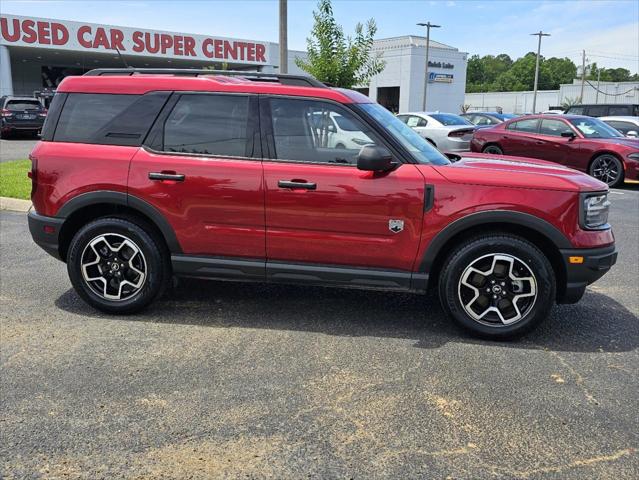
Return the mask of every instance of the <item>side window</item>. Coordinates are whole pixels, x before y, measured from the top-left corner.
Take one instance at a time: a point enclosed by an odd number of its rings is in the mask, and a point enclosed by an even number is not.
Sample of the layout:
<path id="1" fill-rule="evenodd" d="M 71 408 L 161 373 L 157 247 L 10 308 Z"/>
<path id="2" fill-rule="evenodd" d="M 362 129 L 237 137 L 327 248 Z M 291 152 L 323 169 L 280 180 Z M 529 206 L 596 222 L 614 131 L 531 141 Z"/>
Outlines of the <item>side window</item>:
<path id="1" fill-rule="evenodd" d="M 587 114 L 588 116 L 597 117 L 606 116 L 607 114 L 608 107 L 606 106 L 589 106 L 587 109 Z"/>
<path id="2" fill-rule="evenodd" d="M 490 118 L 483 116 L 475 116 L 472 123 L 479 126 L 490 125 L 492 124 Z"/>
<path id="3" fill-rule="evenodd" d="M 622 105 L 624 106 L 610 106 L 608 115 L 611 116 L 630 116 L 632 115 L 630 106 Z"/>
<path id="4" fill-rule="evenodd" d="M 514 130 L 519 132 L 530 133 L 537 133 L 538 119 L 526 119 L 510 123 L 506 128 L 509 130 Z"/>
<path id="5" fill-rule="evenodd" d="M 639 131 L 639 127 L 629 122 L 619 121 L 609 120 L 611 121 L 605 121 L 605 123 L 619 131 L 625 135 L 630 131 Z"/>
<path id="6" fill-rule="evenodd" d="M 573 115 L 583 115 L 585 110 L 584 107 L 579 106 L 577 107 L 570 107 L 567 111 L 566 113 Z"/>
<path id="7" fill-rule="evenodd" d="M 409 116 L 406 122 L 408 126 L 412 128 L 417 127 L 423 127 L 427 125 L 427 120 L 417 116 Z"/>
<path id="8" fill-rule="evenodd" d="M 327 102 L 279 98 L 270 99 L 275 153 L 275 158 L 282 160 L 290 160 L 317 163 L 356 164 L 356 158 L 362 146 L 370 144 L 379 144 L 378 139 L 366 125 L 345 108 Z M 340 127 L 335 129 L 335 123 Z"/>
<path id="9" fill-rule="evenodd" d="M 164 132 L 163 151 L 170 152 L 230 156 L 240 157 L 247 156 L 248 143 L 247 138 L 249 102 L 248 96 L 230 95 L 196 94 L 182 95 L 167 118 L 164 125 Z"/>
<path id="10" fill-rule="evenodd" d="M 562 121 L 558 120 L 546 119 L 542 119 L 539 133 L 543 135 L 558 136 L 565 132 L 569 133 L 573 133 L 572 129 L 568 125 Z"/>
<path id="11" fill-rule="evenodd" d="M 63 142 L 96 143 L 96 137 L 99 131 L 135 102 L 141 96 L 137 95 L 109 94 L 86 94 L 77 93 L 68 95 L 54 134 L 54 141 Z"/>

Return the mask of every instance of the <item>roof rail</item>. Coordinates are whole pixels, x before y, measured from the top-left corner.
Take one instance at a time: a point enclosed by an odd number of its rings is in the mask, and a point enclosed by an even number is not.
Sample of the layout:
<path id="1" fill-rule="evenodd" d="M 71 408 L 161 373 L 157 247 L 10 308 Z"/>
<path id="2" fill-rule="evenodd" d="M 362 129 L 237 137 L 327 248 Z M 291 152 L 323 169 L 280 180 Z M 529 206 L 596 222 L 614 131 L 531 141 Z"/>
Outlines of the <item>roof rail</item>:
<path id="1" fill-rule="evenodd" d="M 296 86 L 304 86 L 324 88 L 328 88 L 325 84 L 312 77 L 302 75 L 271 73 L 244 71 L 220 70 L 196 69 L 151 68 L 130 68 L 101 68 L 90 70 L 83 75 L 88 76 L 131 75 L 136 73 L 184 76 L 217 75 L 238 76 L 254 81 L 267 81 L 278 82 L 282 84 Z"/>

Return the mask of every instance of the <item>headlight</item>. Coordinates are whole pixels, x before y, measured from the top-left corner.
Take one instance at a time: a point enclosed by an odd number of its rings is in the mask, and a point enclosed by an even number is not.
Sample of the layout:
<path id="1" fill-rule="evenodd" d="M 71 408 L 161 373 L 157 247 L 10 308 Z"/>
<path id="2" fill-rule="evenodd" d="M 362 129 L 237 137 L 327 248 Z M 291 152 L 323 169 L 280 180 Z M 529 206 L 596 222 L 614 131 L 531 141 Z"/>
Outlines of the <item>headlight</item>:
<path id="1" fill-rule="evenodd" d="M 358 138 L 352 138 L 351 140 L 356 144 L 362 146 L 371 144 L 373 142 L 370 140 L 366 140 Z"/>
<path id="2" fill-rule="evenodd" d="M 628 158 L 631 159 L 639 161 L 639 152 L 635 153 L 632 153 L 628 155 Z"/>
<path id="3" fill-rule="evenodd" d="M 609 228 L 608 221 L 608 217 L 610 202 L 608 199 L 608 193 L 598 193 L 589 193 L 581 194 L 580 224 L 582 228 L 594 230 L 597 229 L 604 229 Z"/>

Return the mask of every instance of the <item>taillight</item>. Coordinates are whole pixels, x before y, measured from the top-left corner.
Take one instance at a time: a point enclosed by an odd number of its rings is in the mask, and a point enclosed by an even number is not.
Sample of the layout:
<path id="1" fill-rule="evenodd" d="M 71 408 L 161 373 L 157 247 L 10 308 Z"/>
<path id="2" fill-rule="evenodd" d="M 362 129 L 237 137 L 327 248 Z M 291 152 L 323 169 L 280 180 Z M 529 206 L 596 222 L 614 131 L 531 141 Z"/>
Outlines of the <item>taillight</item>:
<path id="1" fill-rule="evenodd" d="M 39 115 L 38 116 L 42 117 L 46 117 L 47 115 L 47 111 L 48 113 L 47 109 L 45 109 L 37 114 Z"/>
<path id="2" fill-rule="evenodd" d="M 458 130 L 454 130 L 450 132 L 449 131 L 448 137 L 459 138 L 464 136 L 468 134 L 472 134 L 474 130 L 475 129 L 460 129 Z"/>
<path id="3" fill-rule="evenodd" d="M 37 166 L 38 162 L 36 157 L 32 155 L 29 155 L 29 159 L 31 160 L 31 169 L 28 173 L 28 177 L 30 178 L 32 182 L 31 197 L 33 198 L 37 188 Z"/>
<path id="4" fill-rule="evenodd" d="M 3 108 L 0 112 L 0 116 L 5 117 L 9 117 L 13 115 L 13 114 L 10 110 L 4 109 Z"/>

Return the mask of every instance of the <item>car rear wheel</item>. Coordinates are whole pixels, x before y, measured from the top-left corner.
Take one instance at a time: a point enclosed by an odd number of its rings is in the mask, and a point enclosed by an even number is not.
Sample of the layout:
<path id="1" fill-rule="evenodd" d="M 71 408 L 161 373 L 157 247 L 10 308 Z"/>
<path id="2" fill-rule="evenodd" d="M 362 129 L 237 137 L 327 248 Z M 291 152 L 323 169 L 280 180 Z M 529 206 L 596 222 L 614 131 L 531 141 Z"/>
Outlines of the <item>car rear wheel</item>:
<path id="1" fill-rule="evenodd" d="M 624 170 L 621 161 L 613 155 L 609 154 L 602 154 L 593 160 L 588 173 L 595 178 L 605 183 L 610 187 L 615 187 L 623 183 L 624 179 Z"/>
<path id="2" fill-rule="evenodd" d="M 70 279 L 77 293 L 89 304 L 95 308 L 108 313 L 127 314 L 141 310 L 163 293 L 170 278 L 170 263 L 162 243 L 148 227 L 131 219 L 115 218 L 101 218 L 82 227 L 72 239 L 67 258 L 67 267 Z"/>
<path id="3" fill-rule="evenodd" d="M 498 155 L 503 155 L 503 151 L 499 146 L 495 145 L 487 145 L 482 149 L 482 153 Z"/>
<path id="4" fill-rule="evenodd" d="M 500 339 L 515 337 L 527 332 L 547 317 L 555 298 L 556 282 L 552 266 L 542 252 L 533 244 L 519 237 L 495 234 L 467 240 L 454 250 L 448 259 L 441 273 L 439 287 L 440 300 L 445 311 L 462 327 L 474 334 L 485 338 Z"/>

